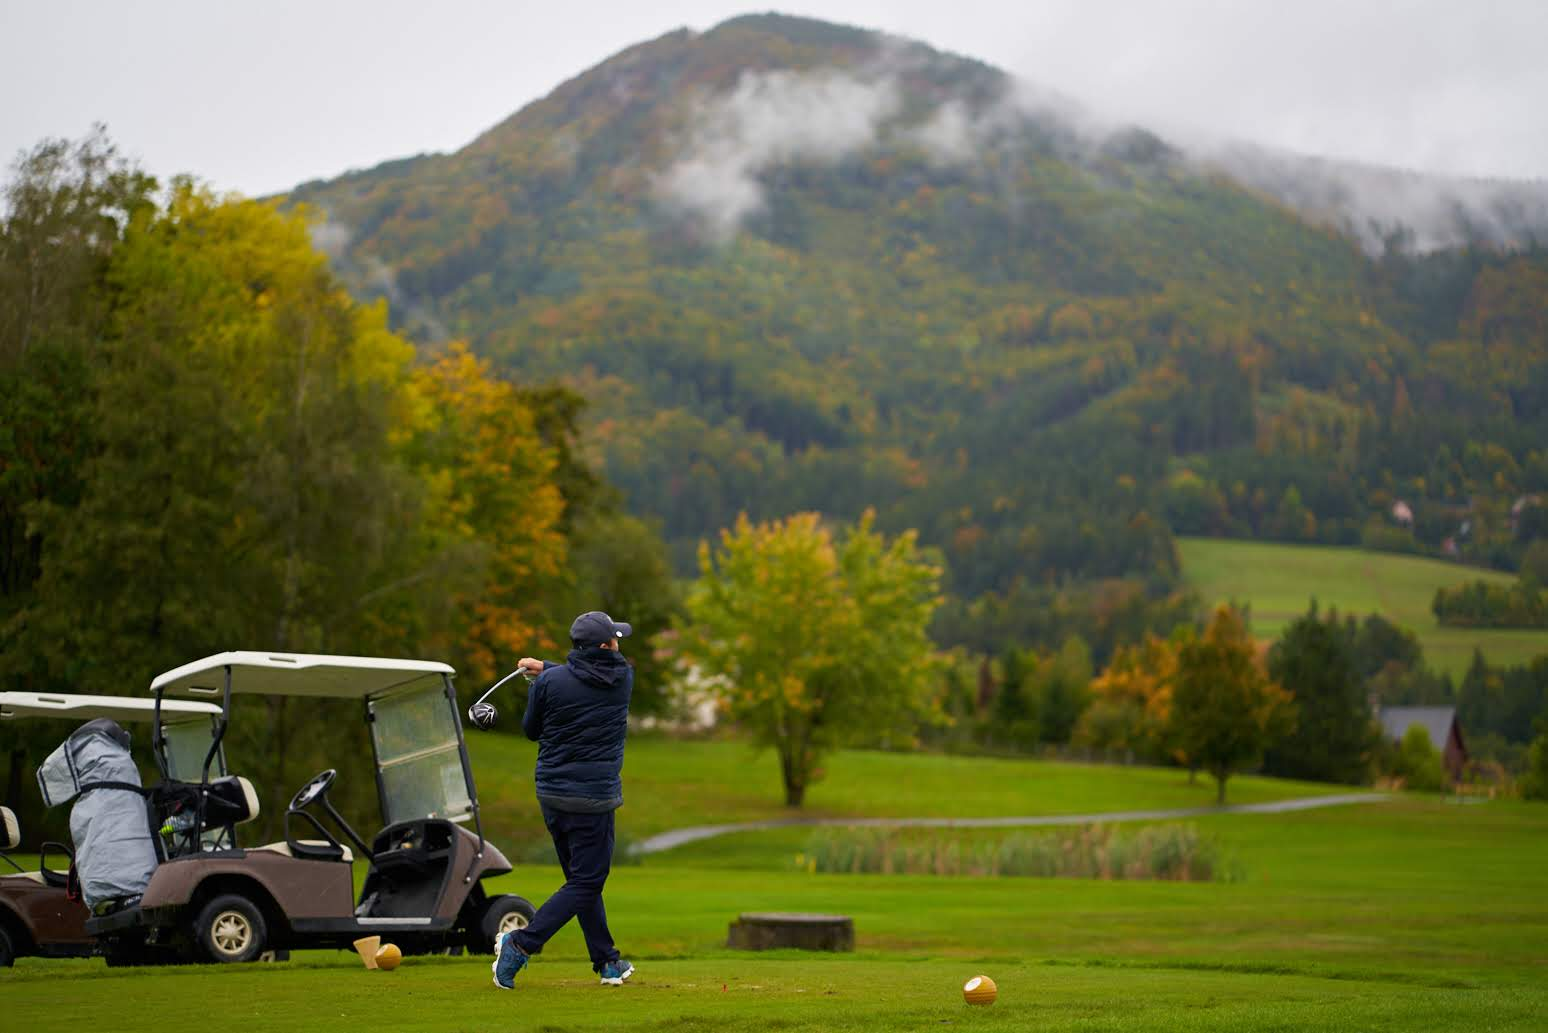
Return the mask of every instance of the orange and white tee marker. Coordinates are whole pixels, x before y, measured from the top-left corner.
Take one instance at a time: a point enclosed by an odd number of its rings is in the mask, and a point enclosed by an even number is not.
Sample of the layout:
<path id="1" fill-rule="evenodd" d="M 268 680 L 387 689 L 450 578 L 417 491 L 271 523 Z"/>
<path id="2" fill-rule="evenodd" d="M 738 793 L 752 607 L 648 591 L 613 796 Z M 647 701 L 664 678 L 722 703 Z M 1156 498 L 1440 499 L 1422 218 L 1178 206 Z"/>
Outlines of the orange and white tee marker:
<path id="1" fill-rule="evenodd" d="M 990 1005 L 997 999 L 997 987 L 993 980 L 985 975 L 979 975 L 969 980 L 963 987 L 964 1000 L 971 1005 Z"/>

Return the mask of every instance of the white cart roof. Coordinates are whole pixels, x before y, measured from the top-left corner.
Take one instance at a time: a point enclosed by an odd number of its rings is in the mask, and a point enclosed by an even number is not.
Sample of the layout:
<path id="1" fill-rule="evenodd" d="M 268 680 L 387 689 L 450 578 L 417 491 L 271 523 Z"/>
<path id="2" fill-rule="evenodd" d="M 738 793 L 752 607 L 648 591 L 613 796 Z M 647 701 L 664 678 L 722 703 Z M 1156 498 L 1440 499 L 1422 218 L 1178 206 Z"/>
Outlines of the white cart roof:
<path id="1" fill-rule="evenodd" d="M 226 666 L 232 669 L 232 694 L 248 694 L 359 699 L 377 696 L 431 675 L 438 676 L 455 673 L 448 664 L 431 661 L 345 656 L 238 651 L 215 654 L 159 675 L 152 683 L 152 692 L 209 698 L 223 693 Z"/>
<path id="2" fill-rule="evenodd" d="M 121 723 L 154 721 L 155 701 L 146 698 L 8 691 L 0 693 L 0 719 L 27 718 L 50 718 L 85 721 L 100 718 L 108 718 Z M 172 724 L 220 715 L 222 708 L 210 703 L 181 700 L 166 700 L 162 706 L 162 724 Z"/>

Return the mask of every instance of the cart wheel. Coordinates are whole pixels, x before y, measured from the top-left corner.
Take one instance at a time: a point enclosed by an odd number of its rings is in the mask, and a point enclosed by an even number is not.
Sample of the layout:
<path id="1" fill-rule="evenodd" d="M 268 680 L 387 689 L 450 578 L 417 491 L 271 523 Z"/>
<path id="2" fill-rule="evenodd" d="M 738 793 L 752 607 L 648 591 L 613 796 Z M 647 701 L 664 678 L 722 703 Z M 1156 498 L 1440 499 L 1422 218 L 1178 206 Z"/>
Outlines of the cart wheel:
<path id="1" fill-rule="evenodd" d="M 192 932 L 194 941 L 203 957 L 214 962 L 233 963 L 254 961 L 262 954 L 267 933 L 266 924 L 259 909 L 246 897 L 230 894 L 217 897 L 204 906 L 195 920 Z"/>
<path id="2" fill-rule="evenodd" d="M 0 923 L 0 968 L 7 968 L 12 967 L 16 956 L 14 943 L 4 925 Z"/>
<path id="3" fill-rule="evenodd" d="M 535 907 L 523 897 L 512 895 L 500 895 L 491 899 L 486 906 L 479 924 L 477 938 L 474 943 L 475 949 L 485 953 L 492 953 L 498 937 L 502 933 L 525 928 L 529 925 L 536 913 Z"/>

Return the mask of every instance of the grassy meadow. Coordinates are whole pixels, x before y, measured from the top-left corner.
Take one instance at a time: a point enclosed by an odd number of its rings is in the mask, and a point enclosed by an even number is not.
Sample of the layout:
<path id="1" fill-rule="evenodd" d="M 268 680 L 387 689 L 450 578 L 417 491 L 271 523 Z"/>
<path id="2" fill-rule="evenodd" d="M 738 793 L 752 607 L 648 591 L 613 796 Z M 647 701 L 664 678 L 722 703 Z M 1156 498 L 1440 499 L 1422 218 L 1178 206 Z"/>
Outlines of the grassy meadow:
<path id="1" fill-rule="evenodd" d="M 1275 815 L 1221 814 L 1189 819 L 1231 855 L 1241 872 L 1236 882 L 1193 882 L 814 874 L 793 863 L 812 830 L 787 828 L 707 839 L 615 869 L 606 894 L 614 935 L 639 968 L 635 981 L 617 990 L 594 985 L 578 929 L 565 928 L 507 994 L 490 986 L 488 958 L 412 958 L 396 973 L 366 973 L 350 954 L 306 951 L 279 965 L 108 971 L 100 961 L 52 962 L 26 959 L 0 978 L 7 1029 L 73 1030 L 109 1017 L 115 1030 L 159 1029 L 182 1006 L 250 1030 L 807 1030 L 885 1031 L 931 1027 L 1061 1030 L 1535 1030 L 1548 1010 L 1548 807 L 1514 802 L 1460 803 L 1407 793 L 1376 803 Z M 829 812 L 1066 812 L 1190 802 L 1209 793 L 1177 771 L 879 754 L 839 754 L 818 804 Z M 734 743 L 679 743 L 643 738 L 631 744 L 625 790 L 642 830 L 775 813 L 773 760 Z M 858 950 L 851 955 L 745 954 L 724 948 L 727 925 L 740 911 L 840 911 L 855 920 Z M 490 767 L 531 759 L 505 735 L 475 739 L 484 793 L 505 808 L 530 789 L 523 768 L 498 790 Z M 543 900 L 562 880 L 554 866 L 523 866 L 491 887 Z M 998 981 L 1001 999 L 991 1008 L 970 1008 L 960 1001 L 961 983 L 982 972 Z M 1238 799 L 1301 795 L 1308 787 L 1243 778 Z M 944 835 L 993 836 L 998 830 L 959 830 Z"/>
<path id="2" fill-rule="evenodd" d="M 810 789 L 801 816 L 817 818 L 872 817 L 984 817 L 1096 813 L 1122 810 L 1200 807 L 1214 803 L 1214 784 L 1203 775 L 1192 785 L 1174 769 L 1067 763 L 1018 758 L 992 758 L 842 749 L 825 759 L 824 778 Z M 623 773 L 625 803 L 616 820 L 620 835 L 633 841 L 681 826 L 782 820 L 793 814 L 784 805 L 776 755 L 739 740 L 683 740 L 649 734 L 630 736 Z M 469 734 L 469 749 L 479 783 L 485 825 L 497 842 L 547 841 L 531 786 L 537 746 L 518 734 Z M 1228 803 L 1252 803 L 1348 791 L 1343 787 L 1243 775 L 1228 782 Z"/>
<path id="3" fill-rule="evenodd" d="M 1186 579 L 1209 604 L 1234 600 L 1251 604 L 1252 631 L 1261 638 L 1275 637 L 1316 598 L 1320 606 L 1355 615 L 1378 613 L 1419 636 L 1428 664 L 1460 679 L 1477 647 L 1493 665 L 1516 665 L 1548 652 L 1548 631 L 1459 628 L 1439 626 L 1430 608 L 1436 589 L 1478 579 L 1508 585 L 1515 576 L 1432 559 L 1348 548 L 1197 538 L 1178 539 Z"/>

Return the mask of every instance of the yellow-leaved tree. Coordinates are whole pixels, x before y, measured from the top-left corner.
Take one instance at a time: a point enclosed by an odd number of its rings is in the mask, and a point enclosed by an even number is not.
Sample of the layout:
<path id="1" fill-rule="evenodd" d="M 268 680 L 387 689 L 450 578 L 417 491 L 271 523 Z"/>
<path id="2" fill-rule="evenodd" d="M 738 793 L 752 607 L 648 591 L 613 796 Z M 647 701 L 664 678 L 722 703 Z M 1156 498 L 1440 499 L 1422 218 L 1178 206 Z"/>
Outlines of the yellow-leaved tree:
<path id="1" fill-rule="evenodd" d="M 565 502 L 555 481 L 556 455 L 543 441 L 517 390 L 459 343 L 452 344 L 433 362 L 416 370 L 411 391 L 418 405 L 411 432 L 404 434 L 403 452 L 429 488 L 424 524 L 426 554 L 463 573 L 447 590 L 440 603 L 449 611 L 439 630 L 429 630 L 423 649 L 429 655 L 454 657 L 473 683 L 487 682 L 499 671 L 510 670 L 518 657 L 555 644 L 546 630 L 545 592 L 567 567 L 567 542 L 559 526 Z M 433 559 L 423 569 L 436 569 Z"/>
<path id="2" fill-rule="evenodd" d="M 939 719 L 927 626 L 939 600 L 940 568 L 919 551 L 912 531 L 888 540 L 873 528 L 874 516 L 868 511 L 857 523 L 834 532 L 813 512 L 755 525 L 743 514 L 733 528 L 722 532 L 718 548 L 700 544 L 700 578 L 690 590 L 683 652 L 707 674 L 720 676 L 722 700 L 730 717 L 778 752 L 787 806 L 800 807 L 824 752 L 844 744 L 911 742 L 921 722 Z"/>
<path id="3" fill-rule="evenodd" d="M 1226 782 L 1233 773 L 1258 763 L 1267 747 L 1294 728 L 1295 706 L 1291 695 L 1271 680 L 1263 668 L 1241 614 L 1230 606 L 1219 606 L 1202 636 L 1184 643 L 1178 652 L 1170 715 L 1171 734 L 1189 766 L 1207 771 L 1217 782 L 1217 803 L 1224 803 Z"/>
<path id="4" fill-rule="evenodd" d="M 1181 642 L 1148 635 L 1142 644 L 1118 648 L 1106 669 L 1090 683 L 1092 701 L 1079 718 L 1073 738 L 1075 744 L 1104 751 L 1130 754 L 1142 760 L 1159 761 L 1174 755 L 1169 728 L 1173 691 Z"/>

